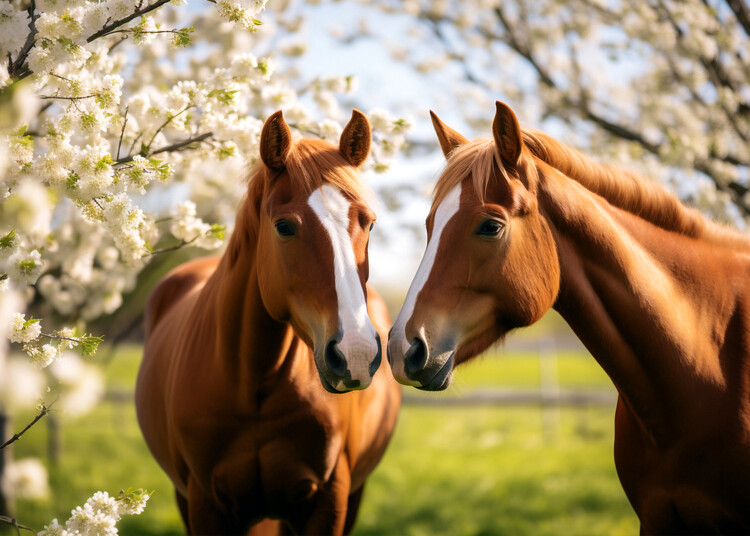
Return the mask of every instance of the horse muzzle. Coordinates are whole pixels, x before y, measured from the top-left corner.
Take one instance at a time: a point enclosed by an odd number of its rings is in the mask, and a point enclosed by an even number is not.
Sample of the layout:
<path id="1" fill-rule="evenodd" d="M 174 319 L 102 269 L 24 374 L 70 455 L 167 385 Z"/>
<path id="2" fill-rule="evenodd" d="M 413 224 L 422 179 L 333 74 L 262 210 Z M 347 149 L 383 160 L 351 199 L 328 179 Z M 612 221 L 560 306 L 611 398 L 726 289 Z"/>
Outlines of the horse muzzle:
<path id="1" fill-rule="evenodd" d="M 321 356 L 316 355 L 316 364 L 324 388 L 333 393 L 341 393 L 365 388 L 369 386 L 380 365 L 382 357 L 382 351 L 380 337 L 375 332 L 373 337 L 364 336 L 357 334 L 351 337 L 337 335 L 329 339 L 324 348 Z"/>
<path id="2" fill-rule="evenodd" d="M 452 348 L 446 351 L 432 350 L 422 337 L 417 336 L 408 344 L 405 338 L 393 335 L 389 339 L 387 353 L 394 377 L 401 384 L 412 386 L 422 390 L 435 391 L 446 389 L 451 384 L 454 361 L 454 353 Z"/>

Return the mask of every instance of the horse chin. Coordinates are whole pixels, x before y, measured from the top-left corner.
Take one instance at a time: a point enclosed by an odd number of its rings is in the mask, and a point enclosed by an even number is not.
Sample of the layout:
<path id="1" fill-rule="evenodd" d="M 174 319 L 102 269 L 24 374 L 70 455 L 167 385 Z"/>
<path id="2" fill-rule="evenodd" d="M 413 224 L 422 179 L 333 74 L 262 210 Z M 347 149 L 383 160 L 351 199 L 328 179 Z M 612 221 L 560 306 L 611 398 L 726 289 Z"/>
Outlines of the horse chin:
<path id="1" fill-rule="evenodd" d="M 328 373 L 318 369 L 318 373 L 323 387 L 326 391 L 336 394 L 341 394 L 356 390 L 360 390 L 365 388 L 370 384 L 364 385 L 358 380 L 350 380 L 334 377 Z"/>
<path id="2" fill-rule="evenodd" d="M 418 389 L 426 391 L 441 391 L 446 389 L 452 382 L 454 363 L 454 352 L 451 352 L 449 357 L 435 375 L 428 383 L 416 386 Z"/>

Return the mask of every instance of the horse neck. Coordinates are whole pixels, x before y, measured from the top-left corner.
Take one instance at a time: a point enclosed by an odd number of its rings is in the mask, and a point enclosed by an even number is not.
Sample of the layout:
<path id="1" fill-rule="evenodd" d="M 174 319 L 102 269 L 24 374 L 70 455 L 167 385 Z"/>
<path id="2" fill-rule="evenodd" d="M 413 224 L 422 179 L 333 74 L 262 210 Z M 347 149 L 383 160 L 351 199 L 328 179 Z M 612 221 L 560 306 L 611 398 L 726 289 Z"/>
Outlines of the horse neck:
<path id="1" fill-rule="evenodd" d="M 724 344 L 732 344 L 729 326 L 738 313 L 738 297 L 731 288 L 732 281 L 741 278 L 736 254 L 725 247 L 664 230 L 634 215 L 611 206 L 608 202 L 561 174 L 546 172 L 541 185 L 540 204 L 556 238 L 561 272 L 561 288 L 555 307 L 612 379 L 624 401 L 654 438 L 668 434 L 671 427 L 681 425 L 674 420 L 690 404 L 705 404 L 709 397 L 725 391 L 729 382 Z"/>
<path id="2" fill-rule="evenodd" d="M 286 357 L 293 354 L 290 349 L 296 341 L 293 330 L 289 324 L 273 320 L 262 301 L 258 279 L 257 262 L 257 235 L 246 203 L 240 210 L 236 225 L 225 252 L 203 295 L 206 299 L 205 310 L 214 317 L 216 354 L 221 370 L 240 384 L 251 385 L 263 380 L 280 369 Z"/>

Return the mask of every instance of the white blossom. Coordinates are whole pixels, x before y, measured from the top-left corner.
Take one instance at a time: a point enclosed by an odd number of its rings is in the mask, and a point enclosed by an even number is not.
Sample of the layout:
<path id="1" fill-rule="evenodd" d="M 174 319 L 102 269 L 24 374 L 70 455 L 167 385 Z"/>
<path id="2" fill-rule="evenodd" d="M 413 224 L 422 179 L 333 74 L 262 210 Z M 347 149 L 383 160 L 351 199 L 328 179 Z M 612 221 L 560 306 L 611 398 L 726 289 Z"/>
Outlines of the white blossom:
<path id="1" fill-rule="evenodd" d="M 66 522 L 66 526 L 69 531 L 75 534 L 83 536 L 113 536 L 119 533 L 116 527 L 117 520 L 110 516 L 102 512 L 96 511 L 88 503 L 81 507 L 76 507 L 76 509 L 72 510 L 70 519 Z"/>
<path id="2" fill-rule="evenodd" d="M 41 334 L 41 322 L 33 322 L 27 321 L 24 314 L 20 313 L 14 313 L 11 318 L 9 329 L 9 337 L 11 342 L 22 343 L 26 343 L 37 339 Z"/>
<path id="3" fill-rule="evenodd" d="M 47 499 L 50 493 L 48 482 L 47 470 L 40 460 L 35 458 L 24 458 L 9 462 L 5 468 L 2 477 L 2 488 L 7 496 L 11 495 L 20 499 L 33 500 Z"/>
<path id="4" fill-rule="evenodd" d="M 119 513 L 121 515 L 140 515 L 144 510 L 147 502 L 150 498 L 150 494 L 143 493 L 138 496 L 132 495 L 127 495 L 118 499 Z"/>
<path id="5" fill-rule="evenodd" d="M 32 364 L 38 368 L 43 369 L 51 365 L 56 360 L 59 355 L 59 351 L 57 347 L 50 344 L 45 344 L 40 347 L 36 346 L 28 346 L 24 348 Z"/>
<path id="6" fill-rule="evenodd" d="M 70 536 L 71 533 L 68 532 L 65 527 L 59 524 L 55 517 L 50 524 L 45 526 L 43 530 L 38 532 L 36 536 Z"/>

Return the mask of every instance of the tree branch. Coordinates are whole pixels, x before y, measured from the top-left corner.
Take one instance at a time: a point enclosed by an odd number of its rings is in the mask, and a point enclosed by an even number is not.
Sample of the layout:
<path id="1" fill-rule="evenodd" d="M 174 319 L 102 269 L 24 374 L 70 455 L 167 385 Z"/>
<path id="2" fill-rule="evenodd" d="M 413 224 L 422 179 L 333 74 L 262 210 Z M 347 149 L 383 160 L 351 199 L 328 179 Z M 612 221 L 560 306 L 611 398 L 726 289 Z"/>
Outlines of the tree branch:
<path id="1" fill-rule="evenodd" d="M 735 15 L 738 21 L 748 35 L 750 37 L 750 9 L 744 0 L 726 0 L 726 2 Z"/>
<path id="2" fill-rule="evenodd" d="M 44 100 L 50 100 L 54 99 L 59 100 L 67 100 L 74 101 L 92 98 L 98 97 L 98 94 L 92 94 L 94 95 L 89 95 L 77 97 L 68 97 L 53 95 L 39 95 L 38 98 Z"/>
<path id="3" fill-rule="evenodd" d="M 87 38 L 87 42 L 91 42 L 98 38 L 107 35 L 123 25 L 141 16 L 146 14 L 169 2 L 171 0 L 158 0 L 154 3 L 141 9 L 137 9 L 134 13 L 122 19 L 113 22 L 107 25 Z"/>
<path id="4" fill-rule="evenodd" d="M 55 399 L 49 406 L 42 404 L 42 408 L 40 412 L 23 430 L 18 433 L 14 434 L 13 436 L 0 446 L 0 451 L 16 441 L 33 426 L 40 420 L 49 413 L 50 410 L 56 401 Z"/>
<path id="5" fill-rule="evenodd" d="M 35 38 L 38 31 L 35 24 L 38 16 L 35 16 L 36 6 L 35 0 L 31 0 L 29 11 L 30 16 L 29 31 L 26 40 L 15 61 L 9 62 L 8 70 L 10 78 L 22 79 L 32 73 L 27 69 L 23 69 L 30 51 L 34 44 Z"/>
<path id="6" fill-rule="evenodd" d="M 150 156 L 161 153 L 166 152 L 178 151 L 191 144 L 201 142 L 214 135 L 211 131 L 192 138 L 179 142 L 149 152 L 146 156 Z M 135 155 L 129 155 L 121 158 L 115 161 L 114 165 L 130 163 Z"/>
<path id="7" fill-rule="evenodd" d="M 35 533 L 37 532 L 33 529 L 24 525 L 20 525 L 16 519 L 11 517 L 0 515 L 0 522 L 6 523 L 6 524 L 10 525 L 16 529 L 16 533 L 20 535 L 20 530 L 26 530 Z"/>

